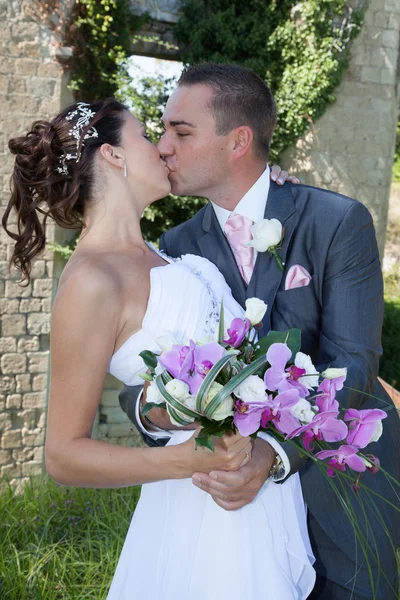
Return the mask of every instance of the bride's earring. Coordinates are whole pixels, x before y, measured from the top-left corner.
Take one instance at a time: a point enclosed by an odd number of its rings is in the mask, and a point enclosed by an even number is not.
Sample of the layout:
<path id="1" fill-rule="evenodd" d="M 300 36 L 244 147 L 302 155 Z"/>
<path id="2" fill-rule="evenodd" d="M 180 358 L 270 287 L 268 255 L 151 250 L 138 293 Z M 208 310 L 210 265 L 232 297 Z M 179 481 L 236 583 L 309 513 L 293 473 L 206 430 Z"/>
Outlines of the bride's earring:
<path id="1" fill-rule="evenodd" d="M 124 165 L 123 169 L 124 173 L 124 177 L 127 177 L 127 167 L 125 162 L 124 161 Z"/>

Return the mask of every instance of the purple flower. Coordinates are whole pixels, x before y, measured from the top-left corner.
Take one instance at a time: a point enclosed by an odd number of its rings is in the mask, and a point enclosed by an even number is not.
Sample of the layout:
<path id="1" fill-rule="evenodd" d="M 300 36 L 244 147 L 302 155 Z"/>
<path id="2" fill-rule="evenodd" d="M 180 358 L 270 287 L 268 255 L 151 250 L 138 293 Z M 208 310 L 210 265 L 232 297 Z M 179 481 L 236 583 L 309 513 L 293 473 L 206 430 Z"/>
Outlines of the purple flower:
<path id="1" fill-rule="evenodd" d="M 346 411 L 343 420 L 348 421 L 349 432 L 346 441 L 350 444 L 359 448 L 363 448 L 372 442 L 378 440 L 382 432 L 382 419 L 387 417 L 387 413 L 379 409 L 371 409 L 359 410 L 351 408 Z"/>
<path id="2" fill-rule="evenodd" d="M 292 406 L 296 405 L 300 398 L 299 391 L 295 389 L 289 389 L 279 394 L 275 397 L 269 396 L 266 410 L 262 416 L 262 426 L 265 427 L 268 421 L 272 421 L 277 429 L 282 433 L 289 434 L 299 426 L 299 421 L 292 413 L 290 409 Z"/>
<path id="3" fill-rule="evenodd" d="M 259 429 L 261 422 L 263 413 L 265 412 L 267 405 L 267 400 L 260 402 L 245 403 L 241 400 L 237 400 L 235 403 L 234 423 L 241 435 L 245 437 L 253 434 Z"/>
<path id="4" fill-rule="evenodd" d="M 251 323 L 249 319 L 234 318 L 232 321 L 230 326 L 227 331 L 228 339 L 222 340 L 227 344 L 228 344 L 234 348 L 238 348 L 243 342 L 245 338 L 251 327 Z"/>
<path id="5" fill-rule="evenodd" d="M 318 398 L 316 400 L 316 404 L 319 408 L 320 412 L 333 411 L 331 410 L 338 411 L 339 409 L 339 404 L 335 398 L 336 396 L 336 392 L 341 390 L 343 388 L 343 384 L 347 376 L 342 376 L 332 379 L 324 379 L 319 386 L 317 390 L 319 394 Z"/>
<path id="6" fill-rule="evenodd" d="M 314 439 L 319 440 L 324 440 L 328 442 L 335 442 L 343 440 L 349 431 L 346 425 L 343 421 L 337 419 L 338 412 L 336 411 L 327 412 L 316 414 L 311 422 L 300 427 L 291 432 L 287 437 L 289 440 L 302 434 L 302 440 L 304 445 L 307 450 L 311 451 L 311 444 Z"/>
<path id="7" fill-rule="evenodd" d="M 265 373 L 264 378 L 265 385 L 268 390 L 273 391 L 277 390 L 280 392 L 293 389 L 297 389 L 301 397 L 305 398 L 308 393 L 307 387 L 298 380 L 306 374 L 306 370 L 293 365 L 286 368 L 287 363 L 291 357 L 292 353 L 286 343 L 276 343 L 271 345 L 267 352 L 266 356 L 268 361 L 271 366 Z"/>
<path id="8" fill-rule="evenodd" d="M 369 472 L 374 475 L 375 474 L 379 471 L 380 466 L 380 462 L 379 458 L 371 454 L 368 454 L 364 456 L 367 460 L 369 464 L 366 464 L 366 467 Z"/>
<path id="9" fill-rule="evenodd" d="M 170 351 L 162 353 L 158 359 L 159 363 L 175 378 L 187 383 L 191 394 L 195 395 L 200 387 L 207 374 L 214 364 L 224 356 L 226 350 L 221 346 L 215 342 L 198 346 L 190 339 L 189 346 L 184 346 L 174 345 Z"/>
<path id="10" fill-rule="evenodd" d="M 355 471 L 362 472 L 366 471 L 366 466 L 362 458 L 357 455 L 359 448 L 349 445 L 342 445 L 339 449 L 321 451 L 315 454 L 315 457 L 321 460 L 325 460 L 327 458 L 331 458 L 328 462 L 329 467 L 328 470 L 328 476 L 333 477 L 336 475 L 335 470 L 346 471 L 346 464 Z"/>

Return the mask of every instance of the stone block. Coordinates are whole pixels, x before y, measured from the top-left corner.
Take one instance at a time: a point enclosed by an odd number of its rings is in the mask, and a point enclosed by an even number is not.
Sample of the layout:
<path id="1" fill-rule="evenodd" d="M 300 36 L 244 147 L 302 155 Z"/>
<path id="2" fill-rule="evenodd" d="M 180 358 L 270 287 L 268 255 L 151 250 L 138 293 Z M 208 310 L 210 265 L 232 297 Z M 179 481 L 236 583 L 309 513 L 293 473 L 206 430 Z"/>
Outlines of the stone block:
<path id="1" fill-rule="evenodd" d="M 38 374 L 40 375 L 33 376 L 32 383 L 32 390 L 35 392 L 41 392 L 46 390 L 47 386 L 47 382 L 48 378 L 47 374 Z"/>
<path id="2" fill-rule="evenodd" d="M 13 463 L 15 464 L 5 465 L 1 467 L 0 472 L 2 477 L 7 477 L 11 478 L 12 477 L 16 478 L 21 476 L 21 466 L 22 465 Z"/>
<path id="3" fill-rule="evenodd" d="M 118 407 L 120 406 L 118 396 L 118 390 L 105 390 L 107 391 L 103 391 L 101 399 L 101 405 L 105 407 Z"/>
<path id="4" fill-rule="evenodd" d="M 0 377 L 0 393 L 11 393 L 15 391 L 16 387 L 16 378 L 8 376 L 4 376 Z"/>
<path id="5" fill-rule="evenodd" d="M 0 414 L 0 431 L 4 431 L 9 430 L 12 428 L 12 423 L 11 414 L 8 412 L 3 412 L 1 413 Z"/>
<path id="6" fill-rule="evenodd" d="M 3 314 L 14 314 L 19 312 L 19 300 L 17 299 L 13 299 L 3 298 L 1 299 L 0 300 L 0 315 Z"/>
<path id="7" fill-rule="evenodd" d="M 381 82 L 380 73 L 380 69 L 377 67 L 362 66 L 361 71 L 361 81 L 367 83 L 379 83 Z"/>
<path id="8" fill-rule="evenodd" d="M 50 313 L 32 313 L 28 315 L 28 325 L 27 330 L 30 335 L 39 335 L 46 334 L 50 333 Z"/>
<path id="9" fill-rule="evenodd" d="M 113 424 L 130 423 L 128 418 L 121 408 L 117 407 L 104 407 L 102 406 L 100 410 L 100 422 L 106 420 L 107 425 Z"/>
<path id="10" fill-rule="evenodd" d="M 14 40 L 19 41 L 34 40 L 39 34 L 39 25 L 34 22 L 28 22 L 24 20 L 19 22 L 13 23 L 11 27 L 11 34 Z"/>
<path id="11" fill-rule="evenodd" d="M 3 374 L 9 374 L 7 375 L 24 373 L 26 370 L 26 357 L 23 355 L 15 353 L 5 353 L 1 358 L 0 364 L 1 368 Z"/>
<path id="12" fill-rule="evenodd" d="M 2 411 L 6 409 L 6 396 L 4 394 L 0 394 L 0 411 Z"/>
<path id="13" fill-rule="evenodd" d="M 63 75 L 62 68 L 59 63 L 55 61 L 49 62 L 41 62 L 38 67 L 37 74 L 39 77 L 54 78 L 56 79 Z"/>
<path id="14" fill-rule="evenodd" d="M 397 14 L 395 13 L 391 13 L 389 18 L 388 29 L 392 29 L 398 31 L 400 28 L 400 10 Z"/>
<path id="15" fill-rule="evenodd" d="M 6 75 L 0 74 L 0 91 L 3 93 L 9 93 L 9 85 L 10 81 L 8 76 Z"/>
<path id="16" fill-rule="evenodd" d="M 26 86 L 26 82 L 23 78 L 19 78 L 17 79 L 13 79 L 9 81 L 9 87 L 8 85 L 9 93 L 10 94 L 26 94 L 27 92 Z"/>
<path id="17" fill-rule="evenodd" d="M 382 33 L 382 45 L 386 47 L 392 48 L 396 48 L 398 47 L 399 39 L 399 32 L 395 30 L 387 30 Z"/>
<path id="18" fill-rule="evenodd" d="M 6 281 L 5 296 L 7 298 L 30 298 L 32 290 L 30 285 L 24 287 L 14 282 L 10 281 Z"/>
<path id="19" fill-rule="evenodd" d="M 0 465 L 5 465 L 11 462 L 11 451 L 9 450 L 0 450 Z"/>
<path id="20" fill-rule="evenodd" d="M 385 0 L 385 8 L 387 11 L 395 13 L 400 14 L 400 5 L 398 1 L 399 0 Z"/>
<path id="21" fill-rule="evenodd" d="M 15 314 L 13 315 L 3 315 L 1 319 L 1 333 L 3 337 L 23 335 L 26 334 L 26 320 L 25 315 Z"/>
<path id="22" fill-rule="evenodd" d="M 19 312 L 24 313 L 41 312 L 42 308 L 42 302 L 40 298 L 32 298 L 28 299 L 22 299 L 20 302 L 19 308 Z"/>
<path id="23" fill-rule="evenodd" d="M 388 28 L 390 15 L 387 12 L 383 11 L 377 11 L 374 15 L 374 26 L 380 28 L 384 29 Z"/>
<path id="24" fill-rule="evenodd" d="M 34 460 L 35 458 L 34 452 L 35 448 L 31 447 L 27 448 L 15 449 L 12 450 L 12 457 L 15 462 L 20 462 L 20 463 L 28 461 Z"/>
<path id="25" fill-rule="evenodd" d="M 25 428 L 22 431 L 22 441 L 25 446 L 32 447 L 40 446 L 44 445 L 45 433 L 44 429 L 40 429 L 38 428 L 33 430 L 29 430 Z"/>
<path id="26" fill-rule="evenodd" d="M 135 428 L 133 424 L 129 422 L 125 422 L 120 424 L 110 424 L 112 425 L 104 424 L 99 424 L 99 438 L 105 438 L 116 437 L 114 438 L 128 437 L 132 436 Z"/>
<path id="27" fill-rule="evenodd" d="M 40 347 L 39 338 L 37 337 L 28 337 L 26 338 L 22 338 L 18 340 L 18 345 L 17 345 L 19 354 L 20 353 L 33 352 L 39 351 Z"/>
<path id="28" fill-rule="evenodd" d="M 50 313 L 52 308 L 52 299 L 50 298 L 45 298 L 44 300 L 43 298 L 41 302 L 42 306 L 42 311 L 46 313 Z"/>
<path id="29" fill-rule="evenodd" d="M 26 409 L 19 412 L 17 416 L 20 424 L 20 429 L 25 428 L 28 430 L 33 430 L 38 428 L 38 411 L 34 408 L 32 409 Z"/>
<path id="30" fill-rule="evenodd" d="M 52 78 L 38 77 L 31 77 L 28 83 L 28 89 L 30 93 L 39 98 L 46 97 L 52 97 L 54 93 L 55 83 L 56 85 L 56 80 Z"/>
<path id="31" fill-rule="evenodd" d="M 47 373 L 48 368 L 49 354 L 48 352 L 38 352 L 32 353 L 28 352 L 27 354 L 29 359 L 28 371 L 31 373 Z"/>
<path id="32" fill-rule="evenodd" d="M 43 277 L 45 273 L 45 261 L 43 260 L 37 260 L 33 263 L 32 267 L 31 274 L 32 279 L 37 279 Z"/>
<path id="33" fill-rule="evenodd" d="M 19 56 L 22 56 L 33 59 L 41 59 L 41 54 L 42 50 L 40 46 L 35 42 L 20 42 L 19 46 L 20 46 L 22 51 Z"/>
<path id="34" fill-rule="evenodd" d="M 396 75 L 396 71 L 393 69 L 382 68 L 384 69 L 381 69 L 381 81 L 383 85 L 395 85 Z"/>
<path id="35" fill-rule="evenodd" d="M 33 292 L 33 297 L 37 297 L 44 298 L 51 297 L 52 293 L 52 289 L 53 281 L 52 279 L 38 279 L 34 281 Z"/>
<path id="36" fill-rule="evenodd" d="M 1 445 L 2 449 L 7 449 L 20 448 L 22 443 L 21 434 L 21 430 L 11 430 L 4 432 L 1 438 Z"/>
<path id="37" fill-rule="evenodd" d="M 46 392 L 33 392 L 31 393 L 27 393 L 23 395 L 22 405 L 24 409 L 40 408 L 44 408 L 46 405 Z"/>
<path id="38" fill-rule="evenodd" d="M 42 462 L 30 461 L 31 462 L 22 463 L 22 474 L 25 476 L 34 476 L 41 475 L 43 471 L 43 466 Z"/>
<path id="39" fill-rule="evenodd" d="M 27 392 L 31 391 L 31 375 L 29 374 L 23 374 L 21 375 L 17 375 L 15 379 L 16 383 L 16 389 L 17 393 L 20 393 Z"/>
<path id="40" fill-rule="evenodd" d="M 36 75 L 38 68 L 38 61 L 27 59 L 29 58 L 22 58 L 14 61 L 16 75 L 19 75 L 31 77 Z"/>
<path id="41" fill-rule="evenodd" d="M 21 394 L 9 394 L 6 398 L 6 408 L 9 409 L 19 409 L 21 406 L 22 397 Z"/>
<path id="42" fill-rule="evenodd" d="M 0 340 L 0 355 L 7 352 L 12 352 L 16 351 L 17 347 L 17 342 L 15 338 L 13 337 L 1 337 Z"/>

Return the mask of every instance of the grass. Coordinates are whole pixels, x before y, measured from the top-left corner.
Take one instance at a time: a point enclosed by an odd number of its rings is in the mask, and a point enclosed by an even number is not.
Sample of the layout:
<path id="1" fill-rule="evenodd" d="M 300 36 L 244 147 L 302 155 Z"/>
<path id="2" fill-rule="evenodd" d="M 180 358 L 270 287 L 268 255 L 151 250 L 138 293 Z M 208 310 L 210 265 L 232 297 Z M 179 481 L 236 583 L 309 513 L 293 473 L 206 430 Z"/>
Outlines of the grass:
<path id="1" fill-rule="evenodd" d="M 0 598 L 10 600 L 105 600 L 133 512 L 139 496 L 139 487 L 114 490 L 97 490 L 60 487 L 46 477 L 31 481 L 19 496 L 8 486 L 0 495 Z"/>
<path id="2" fill-rule="evenodd" d="M 382 337 L 383 355 L 380 362 L 380 376 L 391 385 L 400 391 L 400 292 L 400 269 L 398 264 L 389 275 L 385 275 L 385 307 Z"/>

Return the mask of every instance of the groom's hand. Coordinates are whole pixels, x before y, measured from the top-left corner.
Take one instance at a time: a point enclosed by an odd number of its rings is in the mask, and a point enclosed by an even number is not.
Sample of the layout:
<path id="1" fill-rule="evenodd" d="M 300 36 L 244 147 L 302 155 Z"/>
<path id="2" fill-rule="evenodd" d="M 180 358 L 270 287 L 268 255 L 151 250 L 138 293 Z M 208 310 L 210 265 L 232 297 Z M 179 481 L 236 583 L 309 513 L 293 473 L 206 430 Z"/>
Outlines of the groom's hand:
<path id="1" fill-rule="evenodd" d="M 253 441 L 253 448 L 251 460 L 237 471 L 213 471 L 208 475 L 204 473 L 195 473 L 192 478 L 193 483 L 198 487 L 210 494 L 216 503 L 226 510 L 236 510 L 252 502 L 267 479 L 270 471 L 275 459 L 275 451 L 267 442 L 259 438 Z"/>

